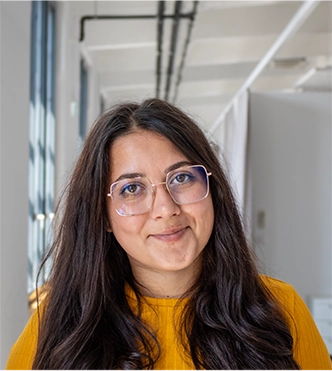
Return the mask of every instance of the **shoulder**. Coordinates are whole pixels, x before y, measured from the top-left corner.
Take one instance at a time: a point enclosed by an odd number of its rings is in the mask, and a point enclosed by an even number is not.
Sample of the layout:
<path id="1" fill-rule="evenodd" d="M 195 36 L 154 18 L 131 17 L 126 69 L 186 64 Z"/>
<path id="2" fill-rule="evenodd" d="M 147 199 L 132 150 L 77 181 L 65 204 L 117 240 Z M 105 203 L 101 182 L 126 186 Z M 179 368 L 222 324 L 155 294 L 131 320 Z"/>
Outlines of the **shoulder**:
<path id="1" fill-rule="evenodd" d="M 286 292 L 294 291 L 294 290 L 293 286 L 281 280 L 265 275 L 260 274 L 259 276 L 264 285 L 268 287 L 268 288 L 277 292 L 282 291 L 288 291 Z"/>
<path id="2" fill-rule="evenodd" d="M 296 291 L 293 286 L 285 282 L 278 279 L 263 275 L 259 275 L 262 283 L 269 295 L 275 299 L 287 322 L 290 325 L 291 329 L 294 327 L 294 322 L 300 321 L 305 317 L 310 316 L 309 310 L 303 300 L 300 296 Z"/>
<path id="3" fill-rule="evenodd" d="M 297 299 L 298 295 L 293 286 L 281 280 L 264 275 L 260 275 L 261 280 L 264 285 L 273 296 L 276 299 L 283 304 L 292 302 Z"/>
<path id="4" fill-rule="evenodd" d="M 264 275 L 260 275 L 261 281 L 269 294 L 277 301 L 280 308 L 286 317 L 286 320 L 293 322 L 298 319 L 306 318 L 311 315 L 304 301 L 292 285 L 281 280 Z"/>
<path id="5" fill-rule="evenodd" d="M 268 276 L 260 275 L 260 278 L 267 291 L 278 303 L 281 310 L 286 317 L 286 319 L 291 326 L 291 329 L 295 325 L 301 323 L 308 323 L 308 321 L 313 322 L 311 314 L 307 306 L 301 296 L 297 292 L 292 285 L 280 280 Z"/>

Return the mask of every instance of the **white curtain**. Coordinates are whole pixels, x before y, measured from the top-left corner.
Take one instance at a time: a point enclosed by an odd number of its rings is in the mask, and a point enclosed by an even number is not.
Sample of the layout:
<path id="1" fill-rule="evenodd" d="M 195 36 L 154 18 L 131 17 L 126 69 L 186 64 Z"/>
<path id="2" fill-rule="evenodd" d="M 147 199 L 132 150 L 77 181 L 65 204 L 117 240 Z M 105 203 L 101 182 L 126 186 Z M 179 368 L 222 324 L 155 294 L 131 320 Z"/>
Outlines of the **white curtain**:
<path id="1" fill-rule="evenodd" d="M 220 123 L 221 127 L 219 132 L 220 136 L 218 141 L 220 148 L 220 157 L 225 170 L 232 187 L 244 225 L 248 237 L 250 240 L 251 230 L 250 224 L 251 214 L 251 189 L 250 172 L 248 168 L 249 164 L 248 131 L 249 91 L 246 90 L 234 99 L 232 106 L 225 116 L 222 122 Z"/>

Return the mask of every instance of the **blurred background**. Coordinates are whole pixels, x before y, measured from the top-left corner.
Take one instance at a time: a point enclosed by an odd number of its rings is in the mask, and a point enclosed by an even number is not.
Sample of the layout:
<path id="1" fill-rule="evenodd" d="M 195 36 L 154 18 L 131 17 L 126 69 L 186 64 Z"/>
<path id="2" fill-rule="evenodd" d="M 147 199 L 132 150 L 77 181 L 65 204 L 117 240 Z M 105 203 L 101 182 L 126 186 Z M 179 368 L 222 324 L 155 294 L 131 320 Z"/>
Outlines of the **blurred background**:
<path id="1" fill-rule="evenodd" d="M 51 225 L 57 200 L 69 176 L 87 132 L 99 114 L 120 101 L 159 97 L 176 104 L 197 121 L 218 151 L 235 193 L 248 237 L 260 261 L 260 271 L 291 283 L 308 305 L 332 354 L 332 258 L 331 177 L 332 3 L 328 1 L 234 1 L 1 1 L 1 326 L 1 368 L 5 367 L 10 348 L 24 327 L 33 308 L 36 273 L 52 236 Z M 41 275 L 40 284 L 47 278 L 47 266 Z"/>

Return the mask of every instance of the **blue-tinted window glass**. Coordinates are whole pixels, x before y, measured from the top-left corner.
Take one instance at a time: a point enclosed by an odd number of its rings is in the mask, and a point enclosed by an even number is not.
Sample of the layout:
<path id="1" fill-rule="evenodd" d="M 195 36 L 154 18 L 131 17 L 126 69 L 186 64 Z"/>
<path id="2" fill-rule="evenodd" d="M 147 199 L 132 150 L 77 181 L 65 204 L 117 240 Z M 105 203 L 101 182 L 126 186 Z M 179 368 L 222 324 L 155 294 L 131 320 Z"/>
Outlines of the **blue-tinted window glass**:
<path id="1" fill-rule="evenodd" d="M 55 71 L 55 7 L 47 1 L 32 1 L 31 35 L 31 69 L 30 98 L 30 146 L 29 169 L 29 240 L 28 247 L 29 265 L 28 292 L 32 292 L 35 288 L 38 270 L 47 250 L 52 237 L 51 224 L 54 214 L 54 172 L 55 124 L 54 103 L 55 81 L 54 77 Z M 41 273 L 39 285 L 45 282 L 50 267 L 46 266 Z"/>

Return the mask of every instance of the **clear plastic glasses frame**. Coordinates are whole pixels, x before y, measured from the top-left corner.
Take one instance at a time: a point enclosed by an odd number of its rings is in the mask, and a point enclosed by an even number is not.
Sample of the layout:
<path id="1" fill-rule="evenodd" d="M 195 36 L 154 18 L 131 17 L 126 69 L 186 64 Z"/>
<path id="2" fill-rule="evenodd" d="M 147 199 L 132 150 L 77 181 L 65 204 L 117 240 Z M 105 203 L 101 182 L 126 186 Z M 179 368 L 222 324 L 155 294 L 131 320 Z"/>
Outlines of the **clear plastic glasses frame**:
<path id="1" fill-rule="evenodd" d="M 203 165 L 187 165 L 171 171 L 167 173 L 165 181 L 153 184 L 146 176 L 140 176 L 125 178 L 115 182 L 110 185 L 110 192 L 106 195 L 112 198 L 113 204 L 118 214 L 122 216 L 133 216 L 143 214 L 152 209 L 156 193 L 156 187 L 163 184 L 170 196 L 175 203 L 180 205 L 196 203 L 206 198 L 209 193 L 209 176 L 213 174 L 208 172 Z"/>

